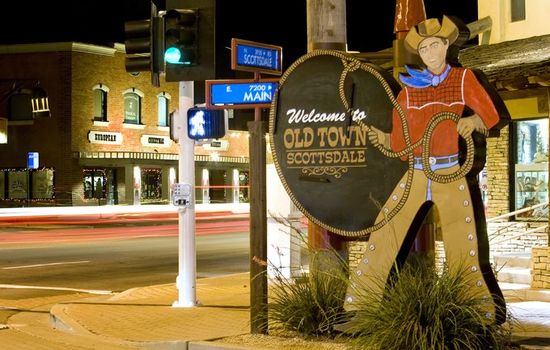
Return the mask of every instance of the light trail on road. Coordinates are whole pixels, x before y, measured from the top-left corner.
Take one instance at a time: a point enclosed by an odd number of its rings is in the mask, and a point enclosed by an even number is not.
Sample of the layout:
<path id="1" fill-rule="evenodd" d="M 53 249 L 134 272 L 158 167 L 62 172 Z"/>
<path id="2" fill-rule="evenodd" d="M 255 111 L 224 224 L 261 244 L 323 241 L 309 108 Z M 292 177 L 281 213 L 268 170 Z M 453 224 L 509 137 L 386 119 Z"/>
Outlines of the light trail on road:
<path id="1" fill-rule="evenodd" d="M 29 265 L 13 266 L 9 267 L 5 267 L 1 268 L 4 270 L 23 269 L 28 268 L 33 268 L 51 266 L 64 265 L 75 264 L 90 263 L 89 259 L 84 261 L 76 261 L 62 262 L 46 263 Z"/>
<path id="2" fill-rule="evenodd" d="M 31 230 L 0 233 L 0 244 L 49 242 L 57 242 L 81 240 L 91 240 L 112 239 L 153 237 L 178 236 L 178 224 L 166 224 L 164 225 L 132 226 L 110 227 L 80 228 L 75 227 L 63 229 Z M 196 222 L 196 236 L 202 235 L 244 232 L 249 231 L 249 220 L 235 220 L 233 221 L 211 222 Z"/>
<path id="3" fill-rule="evenodd" d="M 85 293 L 91 294 L 104 295 L 110 295 L 115 293 L 113 291 L 103 290 L 83 289 L 63 287 L 45 286 L 40 286 L 20 285 L 0 284 L 0 288 L 9 289 L 27 289 L 48 290 L 65 291 Z"/>
<path id="4" fill-rule="evenodd" d="M 177 222 L 178 218 L 178 213 L 169 213 L 157 212 L 155 213 L 110 213 L 88 214 L 59 215 L 23 216 L 0 217 L 0 228 L 4 227 L 8 227 L 32 225 L 99 225 L 141 223 L 162 221 L 165 222 Z M 239 220 L 248 219 L 248 213 L 234 213 L 230 211 L 217 211 L 215 212 L 201 212 L 195 213 L 195 218 L 196 222 L 218 220 Z"/>

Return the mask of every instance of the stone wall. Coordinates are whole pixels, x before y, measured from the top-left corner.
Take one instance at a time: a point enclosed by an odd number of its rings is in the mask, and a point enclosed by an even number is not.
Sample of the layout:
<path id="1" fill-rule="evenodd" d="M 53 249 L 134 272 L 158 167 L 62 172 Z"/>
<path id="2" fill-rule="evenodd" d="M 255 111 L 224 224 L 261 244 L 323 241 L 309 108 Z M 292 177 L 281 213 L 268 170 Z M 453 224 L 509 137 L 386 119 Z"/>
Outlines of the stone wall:
<path id="1" fill-rule="evenodd" d="M 548 228 L 533 232 L 533 230 L 546 224 L 546 222 L 539 223 L 533 222 L 525 222 L 511 221 L 509 222 L 496 222 L 488 224 L 488 232 L 490 247 L 490 252 L 491 256 L 509 253 L 515 253 L 530 252 L 533 247 L 540 246 L 548 246 Z M 532 231 L 526 234 L 521 234 L 528 231 Z"/>
<path id="2" fill-rule="evenodd" d="M 534 247 L 532 250 L 531 270 L 532 275 L 532 279 L 531 288 L 550 288 L 550 247 Z"/>
<path id="3" fill-rule="evenodd" d="M 509 156 L 509 127 L 507 126 L 501 129 L 499 137 L 491 137 L 487 138 L 487 152 L 486 163 L 488 191 L 488 202 L 486 212 L 486 218 L 492 218 L 510 212 L 510 205 L 509 170 L 511 166 Z"/>

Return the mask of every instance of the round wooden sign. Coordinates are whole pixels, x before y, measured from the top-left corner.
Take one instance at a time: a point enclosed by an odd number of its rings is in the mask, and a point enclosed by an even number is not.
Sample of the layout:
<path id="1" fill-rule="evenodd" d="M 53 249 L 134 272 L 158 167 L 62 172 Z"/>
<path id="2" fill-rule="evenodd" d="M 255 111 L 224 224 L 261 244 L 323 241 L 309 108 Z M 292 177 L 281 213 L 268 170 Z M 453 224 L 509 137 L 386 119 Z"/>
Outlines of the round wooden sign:
<path id="1" fill-rule="evenodd" d="M 400 159 L 385 157 L 369 143 L 366 126 L 374 126 L 385 132 L 390 132 L 394 98 L 400 87 L 393 77 L 374 65 L 366 64 L 339 51 L 318 50 L 301 57 L 282 76 L 277 93 L 272 103 L 269 125 L 270 140 L 275 166 L 286 190 L 296 206 L 312 221 L 328 230 L 344 236 L 359 236 L 369 233 L 378 214 L 399 180 L 407 170 L 407 164 Z"/>

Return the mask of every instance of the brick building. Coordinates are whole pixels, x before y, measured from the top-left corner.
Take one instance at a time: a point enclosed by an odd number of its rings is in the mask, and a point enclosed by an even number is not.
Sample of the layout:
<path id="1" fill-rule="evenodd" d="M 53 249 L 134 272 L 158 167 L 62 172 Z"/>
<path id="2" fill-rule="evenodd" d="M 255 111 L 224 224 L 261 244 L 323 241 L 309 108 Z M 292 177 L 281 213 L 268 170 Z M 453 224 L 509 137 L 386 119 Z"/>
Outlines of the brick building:
<path id="1" fill-rule="evenodd" d="M 166 82 L 161 78 L 161 87 L 152 86 L 149 73 L 130 74 L 125 71 L 124 62 L 125 56 L 123 44 L 106 47 L 77 43 L 49 43 L 0 46 L 0 90 L 1 94 L 0 117 L 8 120 L 8 142 L 0 145 L 0 206 L 137 204 L 142 203 L 168 203 L 171 183 L 176 182 L 178 165 L 178 145 L 170 139 L 170 113 L 178 108 L 179 84 Z M 246 191 L 237 186 L 248 184 L 248 140 L 241 132 L 232 132 L 213 145 L 197 146 L 195 150 L 197 183 L 206 187 L 197 189 L 197 202 L 247 200 Z M 20 111 L 17 99 L 38 83 L 48 93 L 50 117 L 34 118 L 30 111 Z M 27 169 L 28 152 L 38 152 L 39 164 L 38 169 Z"/>

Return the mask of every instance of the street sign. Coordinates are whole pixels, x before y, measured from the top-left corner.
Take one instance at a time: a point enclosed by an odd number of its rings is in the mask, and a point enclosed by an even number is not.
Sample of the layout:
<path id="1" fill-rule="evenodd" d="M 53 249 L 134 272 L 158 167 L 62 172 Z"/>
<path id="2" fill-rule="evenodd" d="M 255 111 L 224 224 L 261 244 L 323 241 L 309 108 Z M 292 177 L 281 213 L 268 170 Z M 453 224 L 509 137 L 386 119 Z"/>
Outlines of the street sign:
<path id="1" fill-rule="evenodd" d="M 233 79 L 229 80 L 205 80 L 206 96 L 206 107 L 210 109 L 241 109 L 245 108 L 249 109 L 257 107 L 260 108 L 269 108 L 278 84 L 278 79 L 263 79 L 258 81 L 243 79 Z"/>
<path id="2" fill-rule="evenodd" d="M 27 168 L 32 169 L 37 169 L 39 166 L 39 153 L 37 152 L 28 152 L 27 163 Z"/>
<path id="3" fill-rule="evenodd" d="M 282 47 L 233 38 L 231 42 L 231 50 L 232 54 L 231 63 L 231 68 L 234 70 L 248 71 L 278 75 L 282 75 Z"/>

